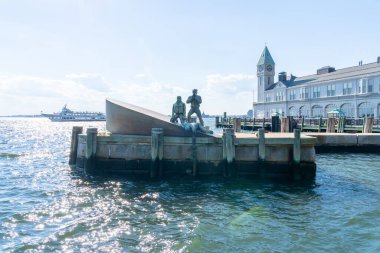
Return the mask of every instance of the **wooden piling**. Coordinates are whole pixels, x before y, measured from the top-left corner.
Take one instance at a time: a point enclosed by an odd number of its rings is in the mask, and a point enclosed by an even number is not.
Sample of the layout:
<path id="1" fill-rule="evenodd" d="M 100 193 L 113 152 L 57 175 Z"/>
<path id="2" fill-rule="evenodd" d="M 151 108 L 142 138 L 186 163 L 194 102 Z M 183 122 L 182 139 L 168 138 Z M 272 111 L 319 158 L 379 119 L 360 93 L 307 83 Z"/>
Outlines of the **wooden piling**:
<path id="1" fill-rule="evenodd" d="M 326 132 L 329 133 L 334 133 L 335 131 L 335 118 L 328 118 L 327 121 L 327 127 Z"/>
<path id="2" fill-rule="evenodd" d="M 234 141 L 235 137 L 234 130 L 232 129 L 225 129 L 224 128 L 222 140 L 223 138 L 223 159 L 225 163 L 224 176 L 228 176 L 235 175 L 236 173 L 236 169 L 234 165 L 235 161 L 235 148 Z"/>
<path id="3" fill-rule="evenodd" d="M 164 137 L 162 128 L 152 128 L 151 133 L 151 158 L 152 160 L 150 172 L 150 177 L 153 178 L 157 177 L 158 173 L 161 177 L 163 173 L 162 163 L 163 153 L 163 141 Z"/>
<path id="4" fill-rule="evenodd" d="M 69 161 L 69 165 L 75 165 L 76 163 L 77 157 L 78 139 L 78 135 L 83 133 L 83 127 L 79 126 L 74 126 L 72 129 L 71 143 Z"/>
<path id="5" fill-rule="evenodd" d="M 319 132 L 321 132 L 322 124 L 322 117 L 319 117 L 318 131 Z"/>
<path id="6" fill-rule="evenodd" d="M 241 119 L 239 118 L 234 118 L 233 121 L 233 128 L 235 132 L 241 132 Z"/>
<path id="7" fill-rule="evenodd" d="M 215 117 L 215 128 L 219 127 L 219 121 L 220 123 L 219 118 L 219 117 Z"/>
<path id="8" fill-rule="evenodd" d="M 282 117 L 281 120 L 281 132 L 289 132 L 289 118 L 286 117 Z"/>
<path id="9" fill-rule="evenodd" d="M 86 137 L 86 144 L 85 169 L 87 170 L 91 170 L 95 169 L 95 160 L 96 152 L 97 132 L 97 128 L 88 128 L 86 132 L 87 136 Z"/>
<path id="10" fill-rule="evenodd" d="M 338 120 L 338 127 L 337 132 L 340 133 L 344 133 L 345 121 L 345 117 L 340 116 Z"/>
<path id="11" fill-rule="evenodd" d="M 301 121 L 301 133 L 303 131 L 304 127 L 304 122 L 305 118 L 306 117 L 302 116 Z"/>
<path id="12" fill-rule="evenodd" d="M 265 162 L 265 130 L 266 129 L 262 128 L 258 130 L 259 143 L 259 147 L 258 151 L 259 155 L 259 161 L 263 162 L 264 160 Z"/>
<path id="13" fill-rule="evenodd" d="M 372 133 L 374 119 L 371 117 L 366 117 L 364 122 L 364 126 L 363 133 Z"/>
<path id="14" fill-rule="evenodd" d="M 295 129 L 294 132 L 294 136 L 293 153 L 293 163 L 295 164 L 299 164 L 301 159 L 301 140 L 300 135 L 301 131 L 299 129 Z"/>
<path id="15" fill-rule="evenodd" d="M 262 128 L 266 129 L 265 128 L 265 118 L 264 116 L 262 124 Z"/>

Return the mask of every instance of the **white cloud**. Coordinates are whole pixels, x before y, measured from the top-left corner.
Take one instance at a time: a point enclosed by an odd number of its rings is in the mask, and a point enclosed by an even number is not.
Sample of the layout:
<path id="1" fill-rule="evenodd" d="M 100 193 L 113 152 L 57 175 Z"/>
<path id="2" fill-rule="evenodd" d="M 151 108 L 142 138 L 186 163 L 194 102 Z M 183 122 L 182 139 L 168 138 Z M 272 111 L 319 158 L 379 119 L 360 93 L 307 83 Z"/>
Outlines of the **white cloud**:
<path id="1" fill-rule="evenodd" d="M 218 74 L 208 75 L 206 88 L 202 91 L 206 99 L 204 99 L 204 108 L 207 108 L 206 113 L 217 114 L 221 114 L 226 111 L 229 114 L 245 114 L 252 107 L 253 95 L 253 89 L 256 82 L 256 78 L 254 75 L 234 74 L 226 75 Z"/>
<path id="2" fill-rule="evenodd" d="M 66 75 L 66 78 L 69 79 L 79 82 L 85 86 L 90 89 L 93 89 L 99 91 L 106 92 L 110 90 L 110 86 L 109 85 L 101 75 L 93 73 L 82 73 L 78 74 L 72 74 Z"/>
<path id="3" fill-rule="evenodd" d="M 185 101 L 191 94 L 192 88 L 188 88 L 183 85 L 149 80 L 144 78 L 130 82 L 125 82 L 117 84 L 107 82 L 100 74 L 92 73 L 81 73 L 79 74 L 70 74 L 61 79 L 55 79 L 31 76 L 0 76 L 0 115 L 23 114 L 37 114 L 42 110 L 46 112 L 58 111 L 65 103 L 70 108 L 74 110 L 105 111 L 105 97 L 113 98 L 140 106 L 166 114 L 170 114 L 172 105 L 179 94 Z M 207 84 L 198 90 L 203 100 L 201 110 L 209 114 L 220 114 L 225 111 L 230 114 L 244 114 L 251 108 L 252 100 L 252 92 L 255 76 L 243 74 L 227 75 L 215 74 L 207 76 Z"/>

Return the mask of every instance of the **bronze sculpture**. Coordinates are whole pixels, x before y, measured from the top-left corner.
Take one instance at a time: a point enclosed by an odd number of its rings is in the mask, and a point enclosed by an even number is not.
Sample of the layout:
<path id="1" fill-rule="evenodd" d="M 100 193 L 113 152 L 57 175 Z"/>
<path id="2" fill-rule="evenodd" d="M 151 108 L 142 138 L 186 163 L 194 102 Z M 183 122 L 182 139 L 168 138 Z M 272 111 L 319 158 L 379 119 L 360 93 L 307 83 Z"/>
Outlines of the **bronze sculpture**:
<path id="1" fill-rule="evenodd" d="M 194 89 L 193 91 L 193 95 L 188 97 L 186 103 L 190 103 L 191 104 L 191 108 L 189 112 L 188 113 L 187 118 L 188 122 L 191 122 L 191 115 L 195 113 L 197 116 L 199 120 L 201 125 L 204 126 L 204 124 L 201 113 L 199 109 L 200 105 L 202 102 L 201 96 L 197 95 L 197 89 Z"/>
<path id="2" fill-rule="evenodd" d="M 186 111 L 186 107 L 185 103 L 182 102 L 181 97 L 182 96 L 177 96 L 177 101 L 173 104 L 172 111 L 172 118 L 171 116 L 170 122 L 174 123 L 177 122 L 177 119 L 180 119 L 181 123 L 185 123 L 186 118 L 185 117 Z"/>

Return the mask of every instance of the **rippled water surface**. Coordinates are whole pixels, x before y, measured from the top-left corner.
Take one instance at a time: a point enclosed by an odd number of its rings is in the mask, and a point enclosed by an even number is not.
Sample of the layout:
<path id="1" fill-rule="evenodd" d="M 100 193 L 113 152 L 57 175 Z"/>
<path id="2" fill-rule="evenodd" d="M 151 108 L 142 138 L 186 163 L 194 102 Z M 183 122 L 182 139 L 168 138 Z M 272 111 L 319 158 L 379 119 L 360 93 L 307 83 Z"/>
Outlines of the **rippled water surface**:
<path id="1" fill-rule="evenodd" d="M 106 123 L 52 123 L 45 119 L 24 119 L 0 118 L 0 252 L 214 252 L 380 252 L 380 154 L 325 154 L 317 156 L 318 169 L 315 182 L 305 185 L 295 183 L 237 179 L 231 180 L 215 179 L 172 179 L 161 181 L 154 181 L 116 177 L 91 177 L 80 171 L 72 170 L 67 164 L 69 152 L 71 130 L 73 125 L 94 126 L 104 130 Z"/>

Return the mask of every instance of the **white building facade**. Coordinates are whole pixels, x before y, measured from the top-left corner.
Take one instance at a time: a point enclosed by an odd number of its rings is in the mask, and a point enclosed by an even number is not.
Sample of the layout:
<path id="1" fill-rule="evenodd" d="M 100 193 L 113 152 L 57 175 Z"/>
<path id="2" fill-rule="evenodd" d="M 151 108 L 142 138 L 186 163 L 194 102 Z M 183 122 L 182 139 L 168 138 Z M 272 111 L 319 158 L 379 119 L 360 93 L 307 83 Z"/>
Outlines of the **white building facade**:
<path id="1" fill-rule="evenodd" d="M 277 82 L 274 81 L 275 77 L 275 63 L 267 47 L 265 47 L 257 65 L 258 88 L 257 89 L 257 102 L 253 102 L 253 114 L 255 118 L 267 118 L 274 114 L 286 116 L 323 117 L 327 117 L 327 113 L 335 109 L 340 109 L 344 112 L 346 117 L 357 118 L 368 116 L 380 117 L 380 56 L 375 63 L 361 64 L 351 67 L 335 70 L 335 68 L 329 66 L 318 69 L 316 74 L 302 77 L 297 77 L 292 75 L 287 76 L 286 72 L 279 73 Z"/>

